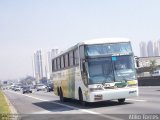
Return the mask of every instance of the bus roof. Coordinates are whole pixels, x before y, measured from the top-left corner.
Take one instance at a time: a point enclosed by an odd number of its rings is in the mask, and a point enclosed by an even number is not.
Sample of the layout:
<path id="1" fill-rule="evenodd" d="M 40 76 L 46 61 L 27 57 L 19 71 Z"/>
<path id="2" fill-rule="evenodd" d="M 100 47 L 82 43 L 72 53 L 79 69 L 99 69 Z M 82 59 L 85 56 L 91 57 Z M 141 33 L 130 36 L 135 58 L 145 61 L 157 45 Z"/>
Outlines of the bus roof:
<path id="1" fill-rule="evenodd" d="M 115 43 L 126 42 L 130 42 L 128 38 L 99 38 L 97 39 L 93 39 L 84 41 L 77 44 L 71 47 L 66 50 L 63 51 L 55 56 L 53 57 L 55 58 L 62 55 L 67 52 L 76 48 L 81 45 L 87 45 L 96 44 L 111 43 Z"/>
<path id="2" fill-rule="evenodd" d="M 96 44 L 109 43 L 114 43 L 125 42 L 129 42 L 129 39 L 125 38 L 100 38 L 96 39 L 93 39 L 85 41 L 84 41 L 80 44 Z"/>

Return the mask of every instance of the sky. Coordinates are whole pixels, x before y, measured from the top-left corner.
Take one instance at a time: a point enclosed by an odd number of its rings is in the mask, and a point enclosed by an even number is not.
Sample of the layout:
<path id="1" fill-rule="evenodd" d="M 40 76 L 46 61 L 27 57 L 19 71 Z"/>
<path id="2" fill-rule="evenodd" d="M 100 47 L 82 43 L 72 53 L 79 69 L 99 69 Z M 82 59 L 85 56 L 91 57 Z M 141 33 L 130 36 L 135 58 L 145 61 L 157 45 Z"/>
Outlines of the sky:
<path id="1" fill-rule="evenodd" d="M 156 40 L 160 39 L 160 0 L 0 0 L 0 80 L 18 78 L 28 75 L 33 75 L 32 64 L 32 58 L 34 51 L 41 49 L 45 51 L 48 51 L 53 48 L 57 48 L 63 50 L 77 43 L 85 40 L 97 38 L 112 37 L 122 37 L 129 38 L 132 44 L 133 50 L 136 56 L 139 56 L 139 42 L 142 41 Z"/>

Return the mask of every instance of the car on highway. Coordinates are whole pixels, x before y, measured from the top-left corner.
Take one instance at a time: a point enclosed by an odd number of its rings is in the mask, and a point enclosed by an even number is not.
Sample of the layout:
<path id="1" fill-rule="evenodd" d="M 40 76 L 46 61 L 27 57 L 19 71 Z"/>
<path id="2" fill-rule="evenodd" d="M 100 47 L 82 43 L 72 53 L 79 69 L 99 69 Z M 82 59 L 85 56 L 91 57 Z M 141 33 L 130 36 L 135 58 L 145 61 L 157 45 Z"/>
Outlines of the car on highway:
<path id="1" fill-rule="evenodd" d="M 36 87 L 36 91 L 43 91 L 47 89 L 47 86 L 42 84 L 37 84 Z"/>
<path id="2" fill-rule="evenodd" d="M 46 87 L 48 93 L 49 92 L 50 92 L 54 90 L 54 88 L 53 83 L 49 83 L 51 84 L 47 84 L 47 89 Z"/>
<path id="3" fill-rule="evenodd" d="M 160 76 L 160 70 L 155 70 L 154 72 L 153 70 L 152 76 Z"/>
<path id="4" fill-rule="evenodd" d="M 20 91 L 21 90 L 21 86 L 15 86 L 14 89 L 14 91 Z"/>
<path id="5" fill-rule="evenodd" d="M 31 86 L 23 86 L 21 90 L 23 94 L 28 93 L 32 93 L 32 91 L 30 87 Z"/>

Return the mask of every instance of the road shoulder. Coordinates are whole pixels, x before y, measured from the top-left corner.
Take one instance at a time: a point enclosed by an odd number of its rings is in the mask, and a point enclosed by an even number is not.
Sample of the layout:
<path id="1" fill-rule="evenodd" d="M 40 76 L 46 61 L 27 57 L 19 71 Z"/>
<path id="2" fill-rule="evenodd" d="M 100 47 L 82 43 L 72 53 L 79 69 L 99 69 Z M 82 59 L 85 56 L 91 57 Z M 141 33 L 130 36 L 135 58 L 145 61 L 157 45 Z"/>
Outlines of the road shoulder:
<path id="1" fill-rule="evenodd" d="M 10 112 L 11 116 L 10 116 L 12 120 L 19 120 L 19 118 L 18 113 L 14 107 L 5 94 L 5 93 L 6 92 L 2 91 L 4 95 L 4 97 L 9 107 L 11 114 Z"/>

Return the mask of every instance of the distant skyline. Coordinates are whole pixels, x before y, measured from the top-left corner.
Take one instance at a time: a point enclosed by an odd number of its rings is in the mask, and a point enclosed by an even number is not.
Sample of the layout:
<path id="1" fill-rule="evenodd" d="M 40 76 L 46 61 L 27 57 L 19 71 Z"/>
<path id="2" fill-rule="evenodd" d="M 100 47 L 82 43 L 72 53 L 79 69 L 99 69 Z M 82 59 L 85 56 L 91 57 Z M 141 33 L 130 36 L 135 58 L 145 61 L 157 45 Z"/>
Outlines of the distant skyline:
<path id="1" fill-rule="evenodd" d="M 149 40 L 151 41 L 146 42 L 148 41 L 141 41 L 139 45 L 140 49 L 140 57 L 147 57 L 160 56 L 160 40 L 156 40 L 155 42 L 155 40 L 153 41 Z"/>
<path id="2" fill-rule="evenodd" d="M 140 54 L 139 44 L 141 41 L 160 40 L 160 13 L 159 15 L 160 7 L 160 0 L 44 0 L 0 0 L 0 80 L 8 79 L 12 79 L 24 77 L 27 75 L 33 75 L 32 64 L 32 58 L 35 51 L 41 49 L 47 52 L 53 48 L 57 48 L 63 50 L 77 43 L 85 40 L 97 38 L 112 37 L 125 37 L 130 39 L 132 43 L 133 48 L 135 55 L 139 56 Z"/>

